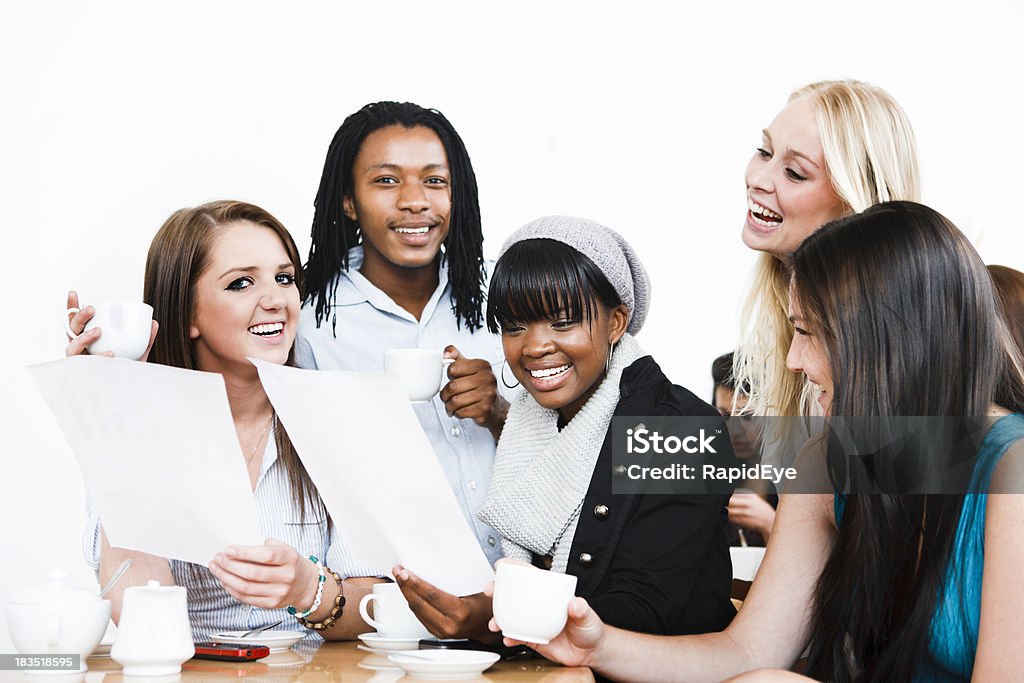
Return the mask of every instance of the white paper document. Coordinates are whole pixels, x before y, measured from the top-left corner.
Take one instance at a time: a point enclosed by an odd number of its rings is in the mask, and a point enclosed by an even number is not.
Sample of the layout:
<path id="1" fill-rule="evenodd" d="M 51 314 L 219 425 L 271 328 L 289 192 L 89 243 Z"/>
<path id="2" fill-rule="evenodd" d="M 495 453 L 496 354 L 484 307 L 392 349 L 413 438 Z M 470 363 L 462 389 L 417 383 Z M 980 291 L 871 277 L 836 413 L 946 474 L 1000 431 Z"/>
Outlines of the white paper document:
<path id="1" fill-rule="evenodd" d="M 258 545 L 263 543 L 250 484 L 231 416 L 223 379 L 220 375 L 114 358 L 76 356 L 27 368 L 80 464 L 86 487 L 111 545 L 205 565 L 229 544 Z"/>
<path id="2" fill-rule="evenodd" d="M 386 374 L 302 370 L 255 360 L 263 385 L 341 535 L 345 545 L 359 563 L 387 571 L 399 563 L 442 590 L 457 595 L 477 594 L 493 577 L 493 571 L 463 515 L 439 462 L 398 380 Z"/>

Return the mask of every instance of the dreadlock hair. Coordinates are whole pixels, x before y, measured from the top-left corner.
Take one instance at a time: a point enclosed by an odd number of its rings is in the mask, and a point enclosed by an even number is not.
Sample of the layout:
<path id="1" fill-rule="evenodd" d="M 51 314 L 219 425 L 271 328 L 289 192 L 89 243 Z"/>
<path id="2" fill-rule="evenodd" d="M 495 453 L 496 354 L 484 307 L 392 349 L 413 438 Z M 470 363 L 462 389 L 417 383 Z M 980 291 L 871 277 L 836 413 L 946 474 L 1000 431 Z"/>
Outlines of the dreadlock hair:
<path id="1" fill-rule="evenodd" d="M 437 110 L 424 108 L 415 104 L 386 101 L 368 104 L 346 118 L 337 131 L 329 147 L 314 205 L 315 209 L 311 233 L 312 243 L 304 270 L 307 287 L 307 301 L 313 304 L 317 327 L 326 319 L 334 301 L 336 281 L 340 271 L 347 271 L 349 266 L 348 250 L 362 242 L 358 223 L 344 215 L 343 200 L 354 193 L 352 167 L 366 137 L 379 129 L 396 125 L 404 128 L 425 127 L 436 133 L 444 146 L 451 175 L 451 197 L 450 230 L 443 244 L 448 265 L 451 290 L 451 305 L 459 328 L 464 323 L 471 332 L 482 327 L 483 287 L 485 276 L 482 244 L 483 239 L 476 178 L 464 143 L 450 122 Z M 336 333 L 336 319 L 331 316 L 332 331 Z"/>

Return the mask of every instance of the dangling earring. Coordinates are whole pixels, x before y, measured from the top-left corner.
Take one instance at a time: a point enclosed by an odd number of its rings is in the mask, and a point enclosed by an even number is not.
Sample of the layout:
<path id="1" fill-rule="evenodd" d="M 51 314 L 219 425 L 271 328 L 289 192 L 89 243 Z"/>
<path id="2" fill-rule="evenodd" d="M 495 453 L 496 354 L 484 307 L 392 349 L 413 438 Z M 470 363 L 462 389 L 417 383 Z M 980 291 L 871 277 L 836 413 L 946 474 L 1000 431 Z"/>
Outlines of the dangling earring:
<path id="1" fill-rule="evenodd" d="M 612 343 L 609 349 L 609 351 L 606 357 L 605 372 L 606 376 L 610 371 L 610 367 L 612 356 L 614 352 L 615 347 L 615 343 Z"/>
<path id="2" fill-rule="evenodd" d="M 507 388 L 512 389 L 517 388 L 520 384 L 517 380 L 514 384 L 510 384 L 506 379 L 505 374 L 505 369 L 507 365 L 507 359 L 504 359 L 502 365 L 499 375 L 500 374 L 502 382 Z"/>

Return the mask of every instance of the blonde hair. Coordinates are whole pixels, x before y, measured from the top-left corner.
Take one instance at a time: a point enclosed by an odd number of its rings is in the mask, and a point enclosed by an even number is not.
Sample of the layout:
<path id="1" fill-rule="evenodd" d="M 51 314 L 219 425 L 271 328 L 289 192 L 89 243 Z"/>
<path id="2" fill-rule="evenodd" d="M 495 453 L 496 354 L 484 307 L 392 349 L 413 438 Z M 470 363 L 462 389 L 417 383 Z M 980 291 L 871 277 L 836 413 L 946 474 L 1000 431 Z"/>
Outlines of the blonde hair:
<path id="1" fill-rule="evenodd" d="M 915 138 L 909 119 L 894 98 L 881 88 L 860 81 L 842 80 L 816 82 L 798 89 L 789 96 L 789 102 L 805 97 L 810 98 L 815 113 L 829 179 L 833 190 L 845 205 L 848 213 L 856 213 L 881 202 L 896 200 L 920 201 L 920 191 Z M 759 415 L 806 415 L 810 413 L 809 386 L 803 378 L 787 370 L 786 357 L 793 333 L 788 317 L 789 268 L 784 262 L 764 252 L 759 256 L 752 278 L 752 287 L 744 304 L 741 321 L 741 339 L 735 357 L 734 377 L 738 387 L 749 386 L 750 393 L 743 412 Z"/>

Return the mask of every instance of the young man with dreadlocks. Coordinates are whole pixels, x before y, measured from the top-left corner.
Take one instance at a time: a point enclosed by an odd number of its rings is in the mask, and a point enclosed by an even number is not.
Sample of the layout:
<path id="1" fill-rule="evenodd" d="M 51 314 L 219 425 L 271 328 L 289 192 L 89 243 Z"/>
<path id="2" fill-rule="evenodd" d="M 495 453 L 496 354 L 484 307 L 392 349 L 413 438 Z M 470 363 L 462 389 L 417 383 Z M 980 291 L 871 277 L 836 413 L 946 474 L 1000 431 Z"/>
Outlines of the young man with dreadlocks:
<path id="1" fill-rule="evenodd" d="M 494 371 L 503 361 L 500 339 L 483 328 L 482 306 L 489 268 L 481 253 L 483 240 L 475 174 L 463 141 L 442 113 L 410 103 L 380 102 L 368 105 L 346 118 L 330 144 L 315 204 L 311 247 L 305 270 L 307 292 L 296 343 L 296 359 L 301 367 L 332 370 L 381 371 L 385 350 L 396 348 L 441 348 L 453 361 L 448 370 L 450 381 L 432 401 L 413 406 L 445 472 L 465 516 L 491 563 L 501 556 L 500 534 L 476 518 L 490 479 L 496 440 L 504 423 L 508 403 L 498 392 Z"/>

